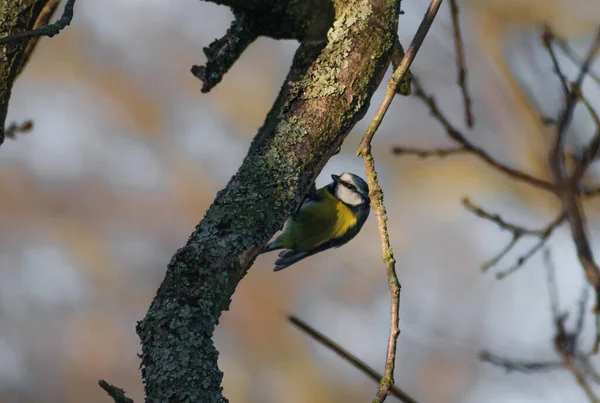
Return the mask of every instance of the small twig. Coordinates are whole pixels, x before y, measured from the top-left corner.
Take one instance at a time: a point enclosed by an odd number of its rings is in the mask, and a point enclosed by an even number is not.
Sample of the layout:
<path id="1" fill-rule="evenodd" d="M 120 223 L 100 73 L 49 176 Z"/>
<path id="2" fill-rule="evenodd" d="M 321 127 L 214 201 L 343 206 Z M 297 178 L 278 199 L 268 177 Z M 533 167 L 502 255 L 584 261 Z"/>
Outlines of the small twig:
<path id="1" fill-rule="evenodd" d="M 559 369 L 563 366 L 561 362 L 520 362 L 497 356 L 485 350 L 480 353 L 479 358 L 483 361 L 503 368 L 508 372 L 523 372 L 527 373 L 532 372 L 538 372 L 549 371 Z"/>
<path id="2" fill-rule="evenodd" d="M 234 12 L 235 18 L 230 27 L 222 38 L 216 40 L 203 50 L 207 58 L 205 66 L 194 65 L 191 69 L 192 74 L 203 82 L 201 92 L 206 93 L 216 86 L 222 79 L 225 74 L 248 46 L 258 37 L 258 33 L 254 28 L 251 20 L 242 12 Z"/>
<path id="3" fill-rule="evenodd" d="M 73 11 L 75 0 L 67 0 L 62 16 L 53 24 L 49 24 L 39 28 L 28 31 L 19 32 L 2 38 L 0 38 L 0 45 L 3 45 L 11 43 L 16 43 L 33 38 L 44 36 L 52 37 L 57 34 L 63 29 L 71 23 L 73 16 Z"/>
<path id="4" fill-rule="evenodd" d="M 591 165 L 600 149 L 600 118 L 598 114 L 589 102 L 574 85 L 571 91 L 575 91 L 575 94 L 584 105 L 590 114 L 596 126 L 596 132 L 589 143 L 584 150 L 580 163 L 575 168 L 574 172 L 571 177 L 571 182 L 577 187 L 579 182 L 583 177 L 588 167 Z"/>
<path id="5" fill-rule="evenodd" d="M 578 312 L 575 330 L 575 333 L 578 337 L 582 333 L 584 325 L 587 301 L 589 297 L 589 284 L 585 283 L 578 303 Z"/>
<path id="6" fill-rule="evenodd" d="M 302 331 L 327 348 L 331 350 L 362 372 L 375 382 L 379 382 L 382 376 L 355 356 L 321 333 L 300 319 L 292 315 L 287 317 L 290 322 Z M 396 397 L 406 403 L 416 403 L 416 400 L 414 399 L 394 385 L 390 388 L 390 394 Z"/>
<path id="7" fill-rule="evenodd" d="M 579 370 L 573 361 L 570 357 L 565 357 L 564 360 L 563 366 L 571 372 L 574 376 L 576 380 L 583 390 L 588 398 L 592 403 L 600 403 L 600 401 L 595 395 L 586 379 L 586 378 L 583 372 Z"/>
<path id="8" fill-rule="evenodd" d="M 428 107 L 432 115 L 444 128 L 450 138 L 483 161 L 492 167 L 514 179 L 524 182 L 550 192 L 555 192 L 555 185 L 545 180 L 537 178 L 526 173 L 505 165 L 495 159 L 482 148 L 476 146 L 467 139 L 460 131 L 455 128 L 440 110 L 434 98 L 425 93 L 417 78 L 413 76 L 414 95 L 423 101 Z"/>
<path id="9" fill-rule="evenodd" d="M 387 227 L 387 215 L 383 200 L 383 191 L 379 185 L 373 156 L 371 152 L 371 142 L 389 107 L 400 84 L 406 75 L 434 20 L 442 0 L 432 0 L 426 13 L 407 51 L 388 82 L 385 97 L 367 129 L 357 150 L 357 156 L 362 156 L 365 167 L 366 177 L 369 188 L 369 195 L 371 202 L 371 206 L 377 219 L 383 252 L 382 259 L 386 268 L 391 296 L 390 321 L 390 329 L 386 356 L 385 373 L 381 379 L 379 389 L 372 403 L 380 403 L 385 401 L 394 383 L 394 374 L 397 340 L 400 332 L 399 325 L 399 307 L 400 285 L 395 268 L 395 261 L 389 239 Z"/>
<path id="10" fill-rule="evenodd" d="M 517 259 L 517 262 L 507 270 L 497 273 L 497 278 L 501 279 L 514 272 L 524 265 L 527 260 L 543 247 L 553 230 L 563 222 L 566 217 L 564 213 L 560 215 L 547 226 L 542 229 L 532 230 L 519 225 L 507 222 L 500 215 L 488 212 L 481 207 L 474 204 L 465 196 L 462 200 L 463 206 L 470 212 L 481 218 L 485 219 L 494 223 L 504 230 L 510 231 L 513 235 L 509 244 L 505 247 L 494 257 L 482 265 L 482 271 L 486 271 L 497 264 L 516 244 L 523 236 L 534 236 L 541 240 L 525 254 Z"/>
<path id="11" fill-rule="evenodd" d="M 463 197 L 462 202 L 463 206 L 470 212 L 481 218 L 483 218 L 493 222 L 498 225 L 502 229 L 507 230 L 517 234 L 526 235 L 530 235 L 541 236 L 544 230 L 531 230 L 515 224 L 508 223 L 497 214 L 487 212 L 482 208 L 472 203 L 468 197 Z"/>
<path id="12" fill-rule="evenodd" d="M 568 44 L 564 39 L 554 33 L 553 32 L 554 39 L 559 46 L 563 52 L 575 65 L 580 66 L 584 62 L 583 58 L 576 53 Z M 600 84 L 600 77 L 592 71 L 590 69 L 587 73 L 590 78 L 591 78 L 599 84 Z"/>
<path id="13" fill-rule="evenodd" d="M 484 273 L 485 272 L 496 265 L 497 265 L 500 260 L 509 253 L 516 244 L 520 239 L 522 237 L 522 233 L 513 233 L 513 235 L 510 242 L 499 252 L 494 257 L 487 261 L 482 264 L 481 269 Z"/>
<path id="14" fill-rule="evenodd" d="M 549 163 L 563 208 L 566 212 L 580 263 L 584 270 L 588 281 L 593 287 L 596 293 L 596 302 L 594 310 L 597 316 L 596 340 L 594 349 L 596 353 L 600 342 L 600 268 L 595 261 L 588 237 L 586 221 L 579 196 L 578 185 L 573 179 L 583 174 L 580 167 L 575 169 L 574 177 L 570 176 L 566 165 L 564 147 L 567 128 L 571 120 L 576 103 L 580 99 L 579 92 L 584 78 L 600 48 L 600 29 L 598 29 L 595 40 L 588 53 L 577 78 L 567 98 L 566 104 L 559 118 L 555 143 L 550 154 Z"/>
<path id="15" fill-rule="evenodd" d="M 101 388 L 107 392 L 110 397 L 112 397 L 115 403 L 134 403 L 134 401 L 126 396 L 124 390 L 110 384 L 103 380 L 98 381 L 98 383 Z"/>
<path id="16" fill-rule="evenodd" d="M 519 257 L 514 265 L 496 274 L 496 279 L 502 279 L 518 270 L 533 256 L 544 246 L 554 230 L 564 222 L 566 218 L 566 214 L 563 212 L 554 220 L 543 229 L 539 231 L 539 241 L 524 254 Z"/>
<path id="17" fill-rule="evenodd" d="M 569 94 L 569 90 L 565 76 L 559 64 L 555 54 L 552 47 L 552 43 L 554 39 L 554 35 L 549 26 L 546 25 L 542 34 L 542 41 L 551 58 L 554 70 L 558 77 L 562 88 L 565 99 L 566 100 Z"/>
<path id="18" fill-rule="evenodd" d="M 553 263 L 550 251 L 547 247 L 543 254 L 547 277 L 547 282 L 548 286 L 550 303 L 552 315 L 556 322 L 560 317 L 559 304 L 558 290 L 555 275 L 555 267 Z"/>
<path id="19" fill-rule="evenodd" d="M 421 158 L 436 157 L 442 158 L 453 155 L 460 154 L 464 154 L 468 152 L 467 148 L 461 147 L 447 148 L 443 148 L 430 150 L 420 149 L 419 148 L 401 147 L 397 146 L 392 149 L 392 152 L 396 155 L 413 155 Z"/>
<path id="20" fill-rule="evenodd" d="M 19 124 L 13 122 L 6 128 L 4 132 L 4 136 L 11 139 L 15 139 L 18 132 L 19 133 L 25 133 L 31 131 L 33 127 L 33 120 L 27 120 Z"/>
<path id="21" fill-rule="evenodd" d="M 474 122 L 474 118 L 472 112 L 472 102 L 467 85 L 467 71 L 464 53 L 464 47 L 460 29 L 459 18 L 459 8 L 456 0 L 450 0 L 450 6 L 455 40 L 456 50 L 456 60 L 458 68 L 458 84 L 461 90 L 465 109 L 465 120 L 468 127 L 472 129 Z"/>

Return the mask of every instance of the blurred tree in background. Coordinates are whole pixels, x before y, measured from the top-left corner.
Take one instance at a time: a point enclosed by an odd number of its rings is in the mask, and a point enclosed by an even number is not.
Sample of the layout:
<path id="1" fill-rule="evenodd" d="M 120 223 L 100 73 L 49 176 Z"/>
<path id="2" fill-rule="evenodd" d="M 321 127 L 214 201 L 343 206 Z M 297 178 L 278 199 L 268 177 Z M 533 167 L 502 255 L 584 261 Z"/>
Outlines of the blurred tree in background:
<path id="1" fill-rule="evenodd" d="M 224 78 L 209 94 L 199 94 L 200 82 L 189 73 L 190 66 L 199 64 L 199 49 L 234 25 L 229 9 L 202 2 L 78 0 L 72 25 L 52 39 L 42 38 L 33 52 L 32 40 L 2 50 L 22 54 L 1 68 L 3 109 L 16 74 L 6 126 L 9 137 L 0 148 L 0 321 L 0 401 L 108 401 L 96 382 L 101 377 L 125 389 L 136 402 L 143 400 L 136 353 L 140 351 L 134 324 L 144 316 L 174 251 L 183 245 L 191 229 L 240 165 L 287 74 L 298 42 L 260 39 L 249 45 Z M 496 266 L 509 267 L 540 241 L 538 235 L 515 235 L 524 229 L 541 230 L 559 216 L 568 200 L 509 177 L 461 149 L 445 160 L 399 157 L 389 151 L 394 147 L 402 153 L 465 147 L 443 133 L 428 104 L 417 101 L 433 93 L 437 107 L 453 129 L 498 161 L 553 185 L 556 175 L 548 161 L 567 102 L 544 41 L 540 40 L 545 23 L 552 29 L 546 36 L 568 81 L 576 81 L 600 20 L 600 6 L 594 0 L 518 1 L 473 0 L 458 2 L 475 126 L 469 130 L 456 78 L 454 34 L 449 3 L 444 5 L 411 70 L 419 80 L 412 96 L 395 99 L 373 143 L 389 219 L 388 226 L 403 286 L 396 384 L 421 402 L 590 401 L 595 385 L 589 369 L 597 358 L 566 363 L 577 370 L 505 375 L 505 369 L 535 363 L 561 368 L 567 355 L 589 351 L 595 340 L 594 321 L 588 304 L 574 350 L 571 332 L 577 328 L 585 278 L 573 240 L 570 216 L 544 242 L 553 255 L 535 254 L 519 271 L 499 281 L 477 269 L 518 237 L 518 241 Z M 373 382 L 317 343 L 306 338 L 286 321 L 287 312 L 298 315 L 374 368 L 382 370 L 388 327 L 389 293 L 381 265 L 376 222 L 371 219 L 351 245 L 315 256 L 275 276 L 271 270 L 273 256 L 260 257 L 241 283 L 215 334 L 225 395 L 234 402 L 351 402 L 372 399 Z M 598 167 L 581 159 L 596 131 L 595 121 L 580 101 L 564 134 L 567 166 L 590 165 L 579 189 L 587 221 L 591 250 L 596 250 L 598 204 L 594 197 Z M 372 105 L 316 181 L 322 187 L 331 173 L 363 171 L 362 162 L 353 155 L 385 92 L 385 85 L 373 95 Z M 325 149 L 303 177 L 293 179 L 299 187 L 272 216 L 271 227 L 258 237 L 264 241 L 321 168 L 317 160 L 325 161 L 357 119 L 358 113 L 337 137 L 332 133 Z M 424 2 L 403 2 L 398 31 L 402 44 L 409 43 L 428 4 Z M 58 1 L 31 1 L 17 31 L 39 28 L 57 7 Z M 326 13 L 313 32 L 300 24 L 266 34 L 279 39 L 301 38 L 309 43 L 328 29 L 332 15 Z M 600 105 L 600 92 L 593 63 L 580 91 L 593 111 Z M 467 207 L 484 219 L 470 214 L 459 202 L 468 193 Z M 587 390 L 573 372 L 589 377 Z M 481 350 L 490 351 L 483 357 L 504 369 L 479 360 Z M 548 302 L 549 283 L 558 290 Z M 12 33 L 2 21 L 2 36 Z M 572 54 L 559 45 L 567 39 Z"/>

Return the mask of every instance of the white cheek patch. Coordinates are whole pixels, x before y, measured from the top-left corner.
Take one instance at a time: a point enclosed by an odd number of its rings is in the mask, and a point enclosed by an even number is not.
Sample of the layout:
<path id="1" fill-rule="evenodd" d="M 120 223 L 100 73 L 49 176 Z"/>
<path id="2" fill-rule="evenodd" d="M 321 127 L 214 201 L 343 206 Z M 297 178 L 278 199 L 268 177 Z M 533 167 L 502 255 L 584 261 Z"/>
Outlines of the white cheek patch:
<path id="1" fill-rule="evenodd" d="M 336 194 L 337 198 L 348 205 L 355 206 L 359 205 L 363 203 L 362 197 L 356 192 L 350 189 L 349 189 L 342 185 L 338 185 L 336 190 Z"/>

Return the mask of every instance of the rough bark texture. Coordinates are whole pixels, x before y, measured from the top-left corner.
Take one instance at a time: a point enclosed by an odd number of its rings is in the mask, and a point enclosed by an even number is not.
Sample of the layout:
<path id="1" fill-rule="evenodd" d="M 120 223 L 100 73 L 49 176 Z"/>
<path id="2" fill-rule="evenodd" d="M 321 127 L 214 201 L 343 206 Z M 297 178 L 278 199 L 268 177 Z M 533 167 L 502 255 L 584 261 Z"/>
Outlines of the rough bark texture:
<path id="1" fill-rule="evenodd" d="M 26 62 L 26 50 L 28 42 L 24 41 L 19 43 L 0 46 L 0 145 L 4 140 L 4 130 L 9 101 L 13 84 L 22 67 Z M 2 0 L 0 3 L 0 38 L 19 32 L 29 30 L 33 28 L 42 10 L 46 4 L 48 0 Z"/>
<path id="2" fill-rule="evenodd" d="M 334 12 L 326 38 L 305 38 L 296 53 L 290 73 L 239 170 L 217 197 L 184 247 L 177 251 L 168 266 L 166 276 L 144 319 L 138 325 L 137 330 L 142 342 L 142 372 L 148 402 L 226 402 L 221 386 L 222 374 L 217 365 L 218 353 L 213 344 L 212 335 L 222 312 L 228 308 L 237 285 L 244 276 L 261 249 L 294 210 L 328 159 L 341 144 L 350 130 L 365 114 L 371 98 L 388 65 L 396 36 L 399 7 L 399 0 L 338 0 L 333 2 Z M 276 3 L 272 1 L 247 0 L 244 4 L 261 9 L 261 5 Z M 295 25 L 306 24 L 306 15 L 301 15 L 304 21 L 296 20 Z M 319 9 L 313 9 L 314 16 L 321 15 Z M 270 21 L 271 25 L 282 24 L 278 21 Z"/>

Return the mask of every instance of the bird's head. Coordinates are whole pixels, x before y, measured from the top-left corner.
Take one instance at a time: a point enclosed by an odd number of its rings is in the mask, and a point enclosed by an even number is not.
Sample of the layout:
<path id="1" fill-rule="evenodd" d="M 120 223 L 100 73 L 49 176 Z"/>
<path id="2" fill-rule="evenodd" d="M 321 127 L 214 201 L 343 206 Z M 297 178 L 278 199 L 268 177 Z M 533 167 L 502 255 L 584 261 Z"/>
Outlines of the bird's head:
<path id="1" fill-rule="evenodd" d="M 354 174 L 346 172 L 339 176 L 337 175 L 331 175 L 335 185 L 334 188 L 334 196 L 346 204 L 353 206 L 357 206 L 369 203 L 369 191 L 367 183 L 360 177 Z"/>

